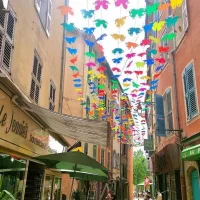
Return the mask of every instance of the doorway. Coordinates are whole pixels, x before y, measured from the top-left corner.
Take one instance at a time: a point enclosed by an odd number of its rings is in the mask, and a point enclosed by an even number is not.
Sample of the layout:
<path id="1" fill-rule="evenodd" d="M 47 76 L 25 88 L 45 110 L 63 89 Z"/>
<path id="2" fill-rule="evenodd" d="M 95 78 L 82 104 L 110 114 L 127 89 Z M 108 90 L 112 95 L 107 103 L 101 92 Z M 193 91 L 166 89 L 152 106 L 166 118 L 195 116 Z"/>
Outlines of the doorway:
<path id="1" fill-rule="evenodd" d="M 198 172 L 197 170 L 193 170 L 191 174 L 192 186 L 193 200 L 199 200 L 200 193 L 200 189 L 199 178 Z"/>

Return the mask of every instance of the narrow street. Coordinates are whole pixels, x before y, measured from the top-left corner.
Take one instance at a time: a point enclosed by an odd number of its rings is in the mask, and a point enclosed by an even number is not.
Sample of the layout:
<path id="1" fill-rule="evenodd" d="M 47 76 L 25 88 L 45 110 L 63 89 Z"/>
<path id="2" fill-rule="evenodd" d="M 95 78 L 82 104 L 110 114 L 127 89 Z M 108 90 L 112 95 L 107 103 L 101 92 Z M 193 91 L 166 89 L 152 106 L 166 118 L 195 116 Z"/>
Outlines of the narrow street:
<path id="1" fill-rule="evenodd" d="M 0 0 L 0 199 L 25 200 L 90 200 L 150 200 L 152 196 L 164 200 L 200 200 L 200 12 L 199 0 Z"/>

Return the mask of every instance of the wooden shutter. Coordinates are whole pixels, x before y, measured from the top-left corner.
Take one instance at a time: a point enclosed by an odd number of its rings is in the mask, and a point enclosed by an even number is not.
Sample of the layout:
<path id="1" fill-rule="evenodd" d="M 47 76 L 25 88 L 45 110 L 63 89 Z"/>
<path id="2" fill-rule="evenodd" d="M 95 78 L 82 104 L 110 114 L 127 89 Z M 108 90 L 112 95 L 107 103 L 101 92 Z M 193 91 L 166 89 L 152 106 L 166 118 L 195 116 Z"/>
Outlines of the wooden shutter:
<path id="1" fill-rule="evenodd" d="M 167 121 L 168 127 L 167 128 L 171 130 L 173 130 L 173 116 L 172 107 L 171 94 L 171 90 L 170 90 L 166 93 L 167 107 Z"/>
<path id="2" fill-rule="evenodd" d="M 48 0 L 47 16 L 46 25 L 46 31 L 49 36 L 50 34 L 51 22 L 52 8 L 52 1 L 50 0 Z"/>
<path id="3" fill-rule="evenodd" d="M 186 104 L 187 110 L 187 119 L 191 119 L 195 116 L 197 115 L 198 111 L 197 106 L 197 102 L 195 86 L 195 80 L 194 73 L 193 64 L 190 64 L 185 70 L 183 78 L 184 79 L 185 97 Z"/>
<path id="4" fill-rule="evenodd" d="M 0 22 L 2 31 L 3 29 L 5 30 L 1 33 L 0 39 L 2 40 L 1 43 L 1 53 L 3 61 L 2 63 L 4 68 L 8 71 L 10 72 L 11 65 L 11 61 L 13 46 L 14 31 L 15 23 L 15 19 L 11 12 L 8 12 L 10 13 L 6 15 L 2 13 L 0 17 Z M 3 33 L 4 31 L 4 35 Z"/>
<path id="5" fill-rule="evenodd" d="M 198 113 L 197 104 L 196 96 L 195 85 L 195 80 L 194 73 L 193 64 L 192 64 L 186 68 L 186 77 L 187 89 L 188 101 L 189 113 L 189 117 L 190 119 L 194 117 Z"/>
<path id="6" fill-rule="evenodd" d="M 157 136 L 161 136 L 164 137 L 166 136 L 165 125 L 164 107 L 163 101 L 163 97 L 160 95 L 156 94 L 154 95 L 155 99 L 155 107 L 156 123 L 156 132 Z"/>

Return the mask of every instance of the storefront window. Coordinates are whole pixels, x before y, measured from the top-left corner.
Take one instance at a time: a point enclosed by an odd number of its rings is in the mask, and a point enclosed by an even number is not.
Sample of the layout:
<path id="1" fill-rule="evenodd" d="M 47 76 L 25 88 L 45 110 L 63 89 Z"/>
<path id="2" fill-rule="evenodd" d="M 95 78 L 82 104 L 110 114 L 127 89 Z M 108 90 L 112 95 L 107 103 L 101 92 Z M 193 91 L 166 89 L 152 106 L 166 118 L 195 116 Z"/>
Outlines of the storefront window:
<path id="1" fill-rule="evenodd" d="M 53 182 L 53 178 L 55 177 L 51 176 L 46 176 L 45 180 L 44 193 L 44 200 L 51 200 L 52 190 Z"/>
<path id="2" fill-rule="evenodd" d="M 12 199 L 11 196 L 15 198 L 17 200 L 21 200 L 22 196 L 22 192 L 24 183 L 24 178 L 26 166 L 26 161 L 16 157 L 5 154 L 0 154 L 0 199 Z"/>
<path id="3" fill-rule="evenodd" d="M 61 179 L 56 177 L 55 177 L 54 192 L 53 196 L 53 200 L 60 200 L 61 190 Z"/>

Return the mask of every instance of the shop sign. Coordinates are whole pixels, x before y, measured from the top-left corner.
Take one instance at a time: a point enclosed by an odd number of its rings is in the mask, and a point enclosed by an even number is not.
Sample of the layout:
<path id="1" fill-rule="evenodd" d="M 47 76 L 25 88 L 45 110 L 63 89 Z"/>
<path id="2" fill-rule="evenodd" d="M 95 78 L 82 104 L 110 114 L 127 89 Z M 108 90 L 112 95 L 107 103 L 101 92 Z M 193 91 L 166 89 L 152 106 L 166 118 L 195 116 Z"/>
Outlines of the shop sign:
<path id="1" fill-rule="evenodd" d="M 50 148 L 50 137 L 51 137 L 47 131 L 42 130 L 40 126 L 39 126 L 29 117 L 21 110 L 11 102 L 11 101 L 5 94 L 0 91 L 0 95 L 4 95 L 0 102 L 0 146 L 1 144 L 2 146 L 3 142 L 8 142 L 10 147 L 11 144 L 13 144 L 13 148 L 19 150 L 19 147 L 23 148 L 22 153 L 29 151 L 39 155 L 53 153 L 57 153 L 56 149 L 52 149 L 52 144 Z"/>
<path id="2" fill-rule="evenodd" d="M 144 139 L 144 150 L 147 151 L 154 151 L 154 146 L 153 139 Z"/>
<path id="3" fill-rule="evenodd" d="M 200 147 L 198 147 L 191 150 L 189 150 L 187 151 L 182 153 L 182 157 L 183 159 L 197 155 L 200 155 Z"/>

